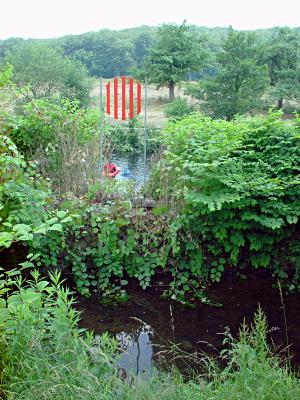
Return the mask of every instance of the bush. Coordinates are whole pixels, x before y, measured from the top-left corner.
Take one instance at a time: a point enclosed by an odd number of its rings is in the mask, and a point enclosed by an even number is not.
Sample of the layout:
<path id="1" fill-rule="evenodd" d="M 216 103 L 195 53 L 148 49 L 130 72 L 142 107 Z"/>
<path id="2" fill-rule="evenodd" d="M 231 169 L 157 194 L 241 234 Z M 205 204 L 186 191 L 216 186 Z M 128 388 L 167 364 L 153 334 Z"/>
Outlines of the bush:
<path id="1" fill-rule="evenodd" d="M 122 199 L 114 199 L 95 206 L 85 201 L 68 202 L 67 206 L 72 210 L 71 214 L 76 215 L 62 230 L 40 238 L 30 243 L 30 252 L 39 254 L 36 260 L 38 266 L 55 267 L 70 275 L 75 283 L 77 291 L 84 296 L 90 296 L 93 290 L 107 298 L 114 297 L 122 297 L 125 293 L 125 288 L 128 283 L 127 277 L 136 278 L 144 289 L 150 285 L 151 278 L 159 267 L 165 267 L 169 249 L 166 243 L 167 238 L 168 226 L 166 217 L 156 218 L 142 209 L 133 208 L 129 201 Z M 115 198 L 117 187 L 113 185 L 113 195 Z M 63 203 L 62 210 L 66 207 Z"/>
<path id="2" fill-rule="evenodd" d="M 11 117 L 10 136 L 27 159 L 33 159 L 38 163 L 40 171 L 44 176 L 51 179 L 55 188 L 60 192 L 72 191 L 80 194 L 89 183 L 94 183 L 99 176 L 99 127 L 99 114 L 96 110 L 79 108 L 78 102 L 53 97 L 51 100 L 45 99 L 34 100 L 23 106 L 19 114 Z M 105 141 L 104 154 L 109 147 L 109 141 Z"/>
<path id="3" fill-rule="evenodd" d="M 162 140 L 167 149 L 152 183 L 153 194 L 163 199 L 173 197 L 181 209 L 177 219 L 173 223 L 171 228 L 177 234 L 186 237 L 186 244 L 193 252 L 198 246 L 199 259 L 212 280 L 219 281 L 226 266 L 230 267 L 251 265 L 255 268 L 262 267 L 271 269 L 282 278 L 292 271 L 289 267 L 292 255 L 292 247 L 297 248 L 300 208 L 300 184 L 299 164 L 300 160 L 299 121 L 281 121 L 279 113 L 272 113 L 266 117 L 240 118 L 232 122 L 213 120 L 197 115 L 191 115 L 179 121 L 169 123 L 162 136 Z M 298 265 L 294 265 L 294 277 L 299 276 Z"/>
<path id="4" fill-rule="evenodd" d="M 67 211 L 58 214 L 51 206 L 52 201 L 51 197 L 51 193 L 47 184 L 36 171 L 36 167 L 34 163 L 26 163 L 11 140 L 5 136 L 0 136 L 0 169 L 1 173 L 0 178 L 0 253 L 3 248 L 8 248 L 15 242 L 19 241 L 28 244 L 42 236 L 57 231 L 61 231 L 64 223 L 71 219 Z M 31 262 L 27 262 L 32 266 Z"/>
<path id="5" fill-rule="evenodd" d="M 193 112 L 193 106 L 192 106 L 188 104 L 186 99 L 184 98 L 178 98 L 169 103 L 165 108 L 165 114 L 167 118 L 181 118 Z"/>

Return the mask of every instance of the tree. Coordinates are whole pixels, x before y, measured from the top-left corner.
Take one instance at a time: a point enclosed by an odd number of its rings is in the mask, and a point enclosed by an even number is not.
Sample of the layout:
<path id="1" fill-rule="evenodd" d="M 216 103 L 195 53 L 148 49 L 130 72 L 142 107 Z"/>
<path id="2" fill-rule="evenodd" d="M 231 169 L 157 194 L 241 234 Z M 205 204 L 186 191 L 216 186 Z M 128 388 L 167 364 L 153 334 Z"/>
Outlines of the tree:
<path id="1" fill-rule="evenodd" d="M 136 38 L 134 42 L 134 54 L 135 62 L 137 67 L 140 68 L 144 65 L 143 64 L 145 58 L 148 54 L 150 49 L 153 45 L 154 38 L 152 33 L 151 35 L 150 32 L 141 32 Z"/>
<path id="2" fill-rule="evenodd" d="M 72 99 L 77 98 L 83 105 L 87 105 L 91 88 L 91 81 L 88 75 L 86 68 L 79 62 L 63 56 L 61 52 L 41 42 L 26 41 L 14 47 L 6 53 L 6 61 L 13 65 L 14 69 L 14 73 L 12 79 L 19 87 L 27 87 L 30 89 L 25 93 L 27 97 L 32 98 L 50 97 L 56 94 L 68 97 Z"/>
<path id="3" fill-rule="evenodd" d="M 269 83 L 267 65 L 259 65 L 257 43 L 255 34 L 235 31 L 230 27 L 228 31 L 228 35 L 222 46 L 222 50 L 216 56 L 216 75 L 202 80 L 196 85 L 189 85 L 187 91 L 188 93 L 202 101 L 202 108 L 209 114 L 215 117 L 221 118 L 232 119 L 234 115 L 241 114 L 259 107 L 261 101 L 261 97 Z"/>
<path id="4" fill-rule="evenodd" d="M 87 68 L 92 76 L 108 78 L 118 75 L 126 74 L 134 63 L 133 54 L 133 48 L 134 44 L 132 39 L 113 31 L 107 30 L 102 30 L 98 32 L 91 32 L 83 35 L 66 37 L 62 39 L 61 43 L 63 47 L 65 54 L 82 62 Z"/>
<path id="5" fill-rule="evenodd" d="M 278 109 L 282 109 L 284 99 L 292 98 L 296 99 L 300 99 L 300 35 L 294 30 L 287 28 L 281 28 L 273 31 L 272 35 L 262 48 L 262 59 L 268 66 L 272 90 L 272 94 L 277 100 L 277 105 Z"/>
<path id="6" fill-rule="evenodd" d="M 148 77 L 149 81 L 156 84 L 158 88 L 166 85 L 169 89 L 169 94 L 170 100 L 174 100 L 174 91 L 175 85 L 179 84 L 186 79 L 189 72 L 196 71 L 202 68 L 207 58 L 207 52 L 204 50 L 200 36 L 191 32 L 184 22 L 180 26 L 173 24 L 165 24 L 160 27 L 158 33 L 158 40 L 151 50 L 149 55 L 145 60 L 143 74 Z"/>

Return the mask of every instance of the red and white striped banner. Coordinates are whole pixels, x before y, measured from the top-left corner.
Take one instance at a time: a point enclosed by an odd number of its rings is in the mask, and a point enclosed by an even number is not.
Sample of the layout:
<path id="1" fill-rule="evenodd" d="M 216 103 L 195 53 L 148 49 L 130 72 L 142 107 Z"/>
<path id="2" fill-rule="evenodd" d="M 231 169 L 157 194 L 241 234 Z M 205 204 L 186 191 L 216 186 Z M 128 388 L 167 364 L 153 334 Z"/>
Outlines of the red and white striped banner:
<path id="1" fill-rule="evenodd" d="M 128 119 L 133 119 L 137 115 L 141 114 L 141 83 L 139 82 L 136 83 L 136 110 L 134 110 L 134 79 L 123 76 L 121 79 L 121 119 L 125 121 L 128 113 Z M 119 78 L 115 77 L 113 83 L 113 116 L 115 120 L 119 120 Z M 106 113 L 111 116 L 111 83 L 106 83 Z M 129 83 L 129 106 L 127 110 L 126 100 L 127 100 L 126 96 L 127 80 Z"/>

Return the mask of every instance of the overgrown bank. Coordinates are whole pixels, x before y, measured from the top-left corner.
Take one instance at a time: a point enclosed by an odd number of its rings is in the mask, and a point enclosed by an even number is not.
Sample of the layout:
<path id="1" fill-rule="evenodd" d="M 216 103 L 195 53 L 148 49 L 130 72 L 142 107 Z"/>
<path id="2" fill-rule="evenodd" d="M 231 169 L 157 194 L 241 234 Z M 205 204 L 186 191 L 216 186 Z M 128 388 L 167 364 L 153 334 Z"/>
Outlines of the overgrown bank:
<path id="1" fill-rule="evenodd" d="M 283 122 L 278 114 L 255 118 L 238 118 L 232 122 L 215 121 L 196 114 L 168 124 L 160 139 L 163 147 L 162 158 L 151 179 L 150 193 L 157 198 L 158 204 L 151 212 L 133 204 L 131 190 L 116 181 L 94 186 L 92 176 L 86 179 L 88 184 L 82 194 L 68 174 L 80 156 L 79 146 L 67 147 L 77 152 L 64 153 L 59 145 L 66 142 L 93 146 L 95 131 L 88 122 L 89 113 L 69 102 L 57 103 L 57 109 L 42 100 L 24 107 L 28 113 L 17 126 L 11 123 L 13 115 L 4 114 L 0 138 L 0 253 L 18 243 L 24 246 L 28 258 L 13 270 L 1 270 L 0 284 L 1 374 L 1 391 L 9 399 L 55 398 L 60 399 L 99 399 L 212 398 L 287 399 L 299 397 L 299 379 L 270 356 L 265 337 L 267 328 L 263 316 L 259 313 L 254 329 L 250 332 L 244 326 L 239 341 L 232 344 L 228 353 L 227 368 L 220 370 L 216 365 L 204 376 L 185 382 L 178 374 L 160 375 L 145 382 L 134 381 L 130 386 L 120 379 L 115 370 L 116 347 L 114 341 L 102 336 L 98 345 L 90 333 L 85 339 L 77 326 L 79 315 L 73 310 L 68 290 L 60 284 L 62 275 L 80 293 L 87 296 L 94 290 L 107 297 L 124 297 L 128 279 L 137 279 L 144 289 L 151 284 L 151 280 L 158 271 L 167 273 L 171 277 L 166 294 L 182 302 L 186 296 L 201 297 L 201 288 L 210 280 L 219 281 L 226 270 L 242 270 L 246 267 L 264 267 L 286 280 L 291 291 L 299 288 L 298 276 L 299 156 L 299 119 L 289 122 Z M 50 169 L 29 160 L 30 153 L 22 146 L 22 139 L 29 139 L 29 150 L 38 131 L 45 140 L 41 151 L 50 150 Z M 50 283 L 45 277 L 50 272 Z"/>
<path id="2" fill-rule="evenodd" d="M 126 285 L 129 278 L 137 278 L 143 288 L 148 287 L 157 271 L 167 271 L 172 278 L 166 294 L 183 301 L 185 293 L 200 297 L 203 285 L 210 280 L 219 282 L 225 271 L 243 272 L 248 267 L 269 269 L 273 274 L 286 281 L 289 290 L 297 290 L 299 286 L 299 170 L 299 118 L 286 123 L 275 113 L 265 117 L 239 118 L 232 122 L 213 120 L 197 115 L 192 115 L 168 125 L 160 137 L 165 150 L 159 163 L 152 175 L 149 191 L 159 202 L 151 212 L 136 206 L 132 198 L 133 193 L 121 183 L 107 181 L 91 186 L 85 196 L 78 197 L 68 194 L 58 197 L 39 173 L 36 165 L 25 161 L 9 138 L 1 135 L 1 217 L 0 246 L 9 248 L 17 238 L 28 248 L 27 265 L 35 265 L 47 269 L 58 268 L 73 280 L 79 293 L 89 295 L 94 289 L 105 295 L 118 294 Z"/>

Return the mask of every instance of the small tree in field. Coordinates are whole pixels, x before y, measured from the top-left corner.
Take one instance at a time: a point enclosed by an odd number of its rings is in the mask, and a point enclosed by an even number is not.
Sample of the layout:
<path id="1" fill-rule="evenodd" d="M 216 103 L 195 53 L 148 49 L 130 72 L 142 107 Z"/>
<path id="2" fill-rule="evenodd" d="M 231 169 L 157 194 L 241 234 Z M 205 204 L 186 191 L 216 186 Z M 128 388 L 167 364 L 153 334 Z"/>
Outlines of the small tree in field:
<path id="1" fill-rule="evenodd" d="M 179 84 L 186 79 L 189 72 L 196 71 L 202 68 L 207 58 L 207 53 L 204 48 L 199 37 L 191 32 L 184 22 L 182 25 L 169 24 L 165 24 L 160 27 L 158 33 L 158 40 L 156 44 L 151 50 L 149 56 L 146 58 L 144 67 L 143 74 L 149 78 L 149 82 L 156 84 L 158 88 L 166 85 L 169 89 L 169 96 L 170 100 L 174 100 L 174 89 L 176 84 Z"/>
<path id="2" fill-rule="evenodd" d="M 228 31 L 228 36 L 222 46 L 222 50 L 216 55 L 216 75 L 200 81 L 198 85 L 189 85 L 187 92 L 202 102 L 202 108 L 209 114 L 215 117 L 220 118 L 232 119 L 234 115 L 247 112 L 259 107 L 261 102 L 261 97 L 269 83 L 267 65 L 259 65 L 257 44 L 255 35 L 251 33 L 239 32 L 235 31 L 230 27 Z"/>
<path id="3" fill-rule="evenodd" d="M 272 94 L 277 101 L 277 108 L 282 109 L 284 99 L 300 99 L 300 34 L 288 28 L 281 28 L 274 31 L 269 41 L 265 43 L 262 49 L 262 59 L 268 66 L 272 90 Z"/>

